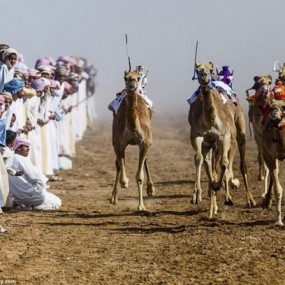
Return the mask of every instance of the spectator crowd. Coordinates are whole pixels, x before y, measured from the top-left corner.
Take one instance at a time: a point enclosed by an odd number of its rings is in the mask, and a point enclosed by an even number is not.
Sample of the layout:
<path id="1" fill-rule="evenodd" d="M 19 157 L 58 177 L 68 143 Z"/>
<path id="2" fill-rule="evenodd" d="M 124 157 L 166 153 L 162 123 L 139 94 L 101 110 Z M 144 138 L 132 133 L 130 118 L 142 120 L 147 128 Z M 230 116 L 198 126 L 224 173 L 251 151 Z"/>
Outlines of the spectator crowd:
<path id="1" fill-rule="evenodd" d="M 37 59 L 33 67 L 28 67 L 25 63 L 23 55 L 13 48 L 5 44 L 0 44 L 0 149 L 1 153 L 0 160 L 0 209 L 8 208 L 50 210 L 58 209 L 61 205 L 61 199 L 48 191 L 48 182 L 60 180 L 57 172 L 62 169 L 68 169 L 72 167 L 72 162 L 71 158 L 75 156 L 75 143 L 82 139 L 85 131 L 94 119 L 94 101 L 96 68 L 86 59 L 78 56 L 60 56 L 56 59 L 48 56 Z M 5 231 L 1 226 L 0 230 Z"/>

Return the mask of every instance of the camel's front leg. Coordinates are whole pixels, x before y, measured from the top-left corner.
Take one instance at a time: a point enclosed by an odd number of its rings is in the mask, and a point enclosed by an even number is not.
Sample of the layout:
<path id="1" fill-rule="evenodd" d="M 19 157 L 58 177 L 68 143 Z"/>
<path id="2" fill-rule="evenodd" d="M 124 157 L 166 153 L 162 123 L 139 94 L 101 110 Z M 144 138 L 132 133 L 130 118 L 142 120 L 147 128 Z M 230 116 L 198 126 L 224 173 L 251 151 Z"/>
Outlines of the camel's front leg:
<path id="1" fill-rule="evenodd" d="M 146 209 L 144 205 L 143 198 L 143 186 L 144 176 L 143 167 L 145 163 L 146 158 L 148 154 L 149 148 L 150 146 L 145 144 L 141 144 L 139 148 L 139 160 L 138 169 L 136 175 L 136 180 L 138 188 L 139 200 L 138 212 L 139 211 L 145 211 Z"/>
<path id="2" fill-rule="evenodd" d="M 209 218 L 211 219 L 213 218 L 213 214 L 217 214 L 218 209 L 217 204 L 216 198 L 217 196 L 217 192 L 211 189 L 210 190 L 210 203 Z"/>
<path id="3" fill-rule="evenodd" d="M 276 202 L 277 208 L 277 214 L 276 225 L 280 225 L 283 226 L 282 218 L 281 215 L 282 215 L 281 210 L 282 194 L 283 190 L 279 179 L 279 169 L 278 160 L 276 159 L 271 158 L 270 155 L 265 155 L 264 158 L 267 165 L 269 169 L 270 176 L 273 180 L 273 187 L 275 195 Z"/>
<path id="4" fill-rule="evenodd" d="M 274 187 L 275 196 L 277 207 L 277 216 L 276 225 L 280 225 L 283 226 L 282 217 L 281 218 L 282 213 L 281 212 L 282 194 L 283 190 L 281 184 L 280 185 L 279 175 L 278 160 L 276 160 L 276 168 L 270 171 L 273 179 L 273 183 Z"/>
<path id="5" fill-rule="evenodd" d="M 148 196 L 154 196 L 155 194 L 155 188 L 152 180 L 150 174 L 148 165 L 147 160 L 147 158 L 144 163 L 146 173 L 147 177 L 147 192 Z"/>
<path id="6" fill-rule="evenodd" d="M 231 143 L 231 139 L 229 136 L 225 136 L 222 141 L 219 141 L 218 144 L 219 144 L 218 147 L 222 156 L 221 159 L 221 167 L 220 176 L 218 180 L 219 181 L 213 181 L 212 184 L 212 189 L 215 191 L 217 191 L 221 189 L 225 174 L 228 169 L 229 165 L 229 161 L 228 157 Z M 227 181 L 226 181 L 227 183 L 229 182 Z"/>
<path id="7" fill-rule="evenodd" d="M 265 197 L 267 193 L 267 189 L 269 189 L 268 185 L 269 171 L 269 170 L 264 161 L 263 159 L 264 176 L 264 178 L 263 183 L 264 187 L 262 195 L 262 197 Z"/>
<path id="8" fill-rule="evenodd" d="M 203 146 L 203 152 L 204 166 L 208 179 L 209 183 L 210 185 L 213 180 L 213 149 L 208 147 Z M 208 192 L 209 196 L 210 198 L 210 192 Z"/>
<path id="9" fill-rule="evenodd" d="M 202 201 L 202 197 L 201 178 L 201 170 L 204 158 L 203 159 L 202 149 L 203 137 L 197 137 L 195 138 L 191 138 L 191 142 L 193 147 L 195 151 L 194 159 L 196 171 L 195 176 L 195 184 L 193 194 L 192 203 L 194 204 L 198 204 Z"/>
<path id="10" fill-rule="evenodd" d="M 270 209 L 272 205 L 272 196 L 273 180 L 271 176 L 270 179 L 268 189 L 266 189 L 265 195 L 262 202 L 262 207 L 265 208 Z"/>
<path id="11" fill-rule="evenodd" d="M 216 198 L 216 193 L 212 190 L 211 185 L 212 180 L 213 182 L 213 164 L 212 166 L 213 158 L 213 150 L 211 146 L 208 147 L 204 146 L 203 149 L 204 164 L 206 173 L 208 177 L 209 182 L 208 185 L 208 192 L 210 199 L 210 218 L 214 217 L 213 216 L 213 213 L 217 215 L 218 209 Z"/>
<path id="12" fill-rule="evenodd" d="M 264 179 L 264 169 L 265 171 L 264 167 L 265 163 L 264 165 L 264 160 L 262 156 L 262 154 L 259 148 L 258 149 L 258 156 L 257 154 L 259 168 L 258 171 L 258 181 L 263 181 Z"/>
<path id="13" fill-rule="evenodd" d="M 126 174 L 125 159 L 125 152 L 126 146 L 121 146 L 117 148 L 115 148 L 115 152 L 117 157 L 117 161 L 119 166 L 120 171 L 120 175 L 119 177 L 120 183 L 122 188 L 127 188 L 128 186 L 129 179 L 128 179 Z"/>
<path id="14" fill-rule="evenodd" d="M 120 172 L 120 168 L 117 160 L 117 158 L 115 163 L 116 167 L 116 175 L 114 187 L 112 193 L 111 200 L 110 198 L 110 203 L 115 205 L 116 204 L 118 203 L 118 185 Z"/>
<path id="15" fill-rule="evenodd" d="M 122 188 L 128 188 L 129 179 L 127 178 L 126 171 L 125 162 L 125 158 L 121 158 L 120 160 L 119 158 L 119 164 L 121 169 L 120 174 L 120 183 Z"/>

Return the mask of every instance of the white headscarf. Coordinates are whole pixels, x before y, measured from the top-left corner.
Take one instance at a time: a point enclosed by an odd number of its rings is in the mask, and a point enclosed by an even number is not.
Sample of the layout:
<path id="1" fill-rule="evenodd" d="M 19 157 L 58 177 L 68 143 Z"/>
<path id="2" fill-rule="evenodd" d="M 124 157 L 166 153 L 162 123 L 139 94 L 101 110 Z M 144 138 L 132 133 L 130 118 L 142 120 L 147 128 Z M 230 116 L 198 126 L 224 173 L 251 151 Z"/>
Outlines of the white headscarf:
<path id="1" fill-rule="evenodd" d="M 11 48 L 6 49 L 3 53 L 3 59 L 5 63 L 9 69 L 13 68 L 18 62 L 18 53 L 15 49 Z M 17 58 L 17 60 L 13 66 L 11 64 L 8 58 L 11 54 L 16 54 Z"/>

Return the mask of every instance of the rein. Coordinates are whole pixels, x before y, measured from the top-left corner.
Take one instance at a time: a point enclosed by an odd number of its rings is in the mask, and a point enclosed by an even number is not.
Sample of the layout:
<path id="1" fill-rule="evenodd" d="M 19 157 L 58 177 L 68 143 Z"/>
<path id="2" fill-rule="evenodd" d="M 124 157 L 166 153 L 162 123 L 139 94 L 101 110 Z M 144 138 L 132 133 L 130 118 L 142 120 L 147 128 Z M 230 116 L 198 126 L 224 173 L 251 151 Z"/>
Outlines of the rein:
<path id="1" fill-rule="evenodd" d="M 142 112 L 140 106 L 139 108 L 137 101 L 138 101 L 137 97 L 138 99 L 137 95 L 138 96 L 137 92 L 135 92 L 135 99 L 134 106 L 135 112 L 139 119 L 140 120 L 141 120 L 141 116 Z"/>

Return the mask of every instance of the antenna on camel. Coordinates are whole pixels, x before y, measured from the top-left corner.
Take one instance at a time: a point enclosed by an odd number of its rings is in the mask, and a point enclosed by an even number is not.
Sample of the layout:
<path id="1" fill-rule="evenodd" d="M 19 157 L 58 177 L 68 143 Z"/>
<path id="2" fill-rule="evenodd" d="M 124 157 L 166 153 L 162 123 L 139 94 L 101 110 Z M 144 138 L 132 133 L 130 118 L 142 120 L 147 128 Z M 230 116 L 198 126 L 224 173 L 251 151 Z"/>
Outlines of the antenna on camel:
<path id="1" fill-rule="evenodd" d="M 194 71 L 192 79 L 193 80 L 197 79 L 196 78 L 195 74 L 196 75 L 195 69 L 197 56 L 198 45 L 198 41 L 196 41 L 195 57 L 194 62 Z"/>
<path id="2" fill-rule="evenodd" d="M 280 70 L 281 66 L 279 62 L 277 61 L 275 61 L 273 66 L 272 71 L 277 72 Z"/>
<path id="3" fill-rule="evenodd" d="M 129 71 L 131 71 L 131 63 L 130 58 L 128 52 L 128 39 L 127 34 L 125 34 L 126 44 L 126 49 L 128 60 L 129 67 Z"/>

